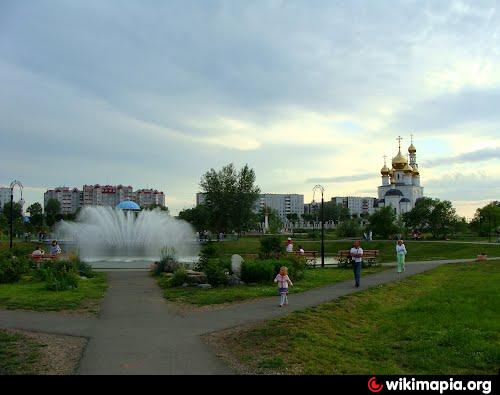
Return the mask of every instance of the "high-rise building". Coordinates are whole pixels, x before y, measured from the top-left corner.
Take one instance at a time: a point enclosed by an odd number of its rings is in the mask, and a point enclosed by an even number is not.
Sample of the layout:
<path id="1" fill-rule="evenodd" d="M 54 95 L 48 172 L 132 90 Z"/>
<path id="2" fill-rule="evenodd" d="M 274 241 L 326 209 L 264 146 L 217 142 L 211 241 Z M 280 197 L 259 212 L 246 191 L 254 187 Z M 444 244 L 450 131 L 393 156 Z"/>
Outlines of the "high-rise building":
<path id="1" fill-rule="evenodd" d="M 0 210 L 3 210 L 3 208 L 6 203 L 10 203 L 10 199 L 11 191 L 9 187 L 0 187 Z"/>
<path id="2" fill-rule="evenodd" d="M 84 185 L 82 191 L 76 188 L 60 187 L 49 190 L 44 194 L 44 202 L 46 206 L 49 199 L 57 199 L 61 204 L 61 214 L 75 213 L 81 207 L 90 205 L 99 206 L 107 206 L 114 207 L 124 200 L 131 200 L 143 207 L 149 206 L 153 204 L 165 206 L 165 194 L 161 191 L 150 189 L 143 189 L 133 192 L 132 186 L 127 186 L 119 185 L 115 186 L 111 185 L 102 185 L 97 184 L 93 185 Z"/>
<path id="3" fill-rule="evenodd" d="M 255 207 L 256 211 L 266 208 L 270 208 L 276 211 L 281 220 L 285 221 L 288 214 L 297 214 L 299 218 L 304 214 L 304 195 L 296 194 L 278 194 L 264 193 L 266 194 L 261 194 L 259 198 Z"/>
<path id="4" fill-rule="evenodd" d="M 331 201 L 344 207 L 349 209 L 350 216 L 354 216 L 359 217 L 363 215 L 370 215 L 374 213 L 375 209 L 375 204 L 377 199 L 373 197 L 365 197 L 348 196 L 344 197 L 332 197 Z"/>

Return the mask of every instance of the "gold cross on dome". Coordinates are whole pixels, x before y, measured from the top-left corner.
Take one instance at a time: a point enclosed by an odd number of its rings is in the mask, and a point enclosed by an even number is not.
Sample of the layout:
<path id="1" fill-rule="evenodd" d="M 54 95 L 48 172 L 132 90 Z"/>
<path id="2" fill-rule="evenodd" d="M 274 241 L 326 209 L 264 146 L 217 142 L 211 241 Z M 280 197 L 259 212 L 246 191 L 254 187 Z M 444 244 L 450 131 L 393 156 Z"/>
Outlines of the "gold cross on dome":
<path id="1" fill-rule="evenodd" d="M 401 145 L 402 137 L 401 136 L 397 136 L 399 137 L 395 140 L 398 140 L 399 144 L 399 151 L 401 149 Z"/>

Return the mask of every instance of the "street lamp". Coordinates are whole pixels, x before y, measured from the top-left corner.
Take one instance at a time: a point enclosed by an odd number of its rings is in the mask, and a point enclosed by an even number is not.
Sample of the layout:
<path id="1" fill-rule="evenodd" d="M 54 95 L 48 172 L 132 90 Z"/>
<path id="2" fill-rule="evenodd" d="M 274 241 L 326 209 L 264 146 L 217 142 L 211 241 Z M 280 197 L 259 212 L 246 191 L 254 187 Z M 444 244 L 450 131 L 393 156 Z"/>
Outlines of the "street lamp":
<path id="1" fill-rule="evenodd" d="M 318 184 L 313 189 L 313 202 L 314 200 L 314 196 L 317 189 L 319 189 L 321 193 L 321 266 L 323 269 L 325 264 L 324 262 L 324 258 L 325 254 L 324 249 L 324 188 L 323 186 Z"/>
<path id="2" fill-rule="evenodd" d="M 13 207 L 14 187 L 17 185 L 19 187 L 21 194 L 21 202 L 22 200 L 22 192 L 23 186 L 21 182 L 17 180 L 15 180 L 11 182 L 10 187 L 10 241 L 9 248 L 12 249 L 13 245 Z"/>

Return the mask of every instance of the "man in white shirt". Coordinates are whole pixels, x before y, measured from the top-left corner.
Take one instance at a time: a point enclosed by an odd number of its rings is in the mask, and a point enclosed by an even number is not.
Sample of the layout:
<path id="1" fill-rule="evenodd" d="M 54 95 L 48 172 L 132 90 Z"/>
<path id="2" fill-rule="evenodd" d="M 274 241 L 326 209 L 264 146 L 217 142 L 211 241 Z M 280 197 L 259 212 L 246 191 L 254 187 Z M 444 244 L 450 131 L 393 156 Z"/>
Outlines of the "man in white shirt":
<path id="1" fill-rule="evenodd" d="M 360 246 L 360 241 L 356 240 L 353 247 L 351 248 L 350 252 L 351 260 L 352 258 L 354 276 L 355 280 L 355 286 L 356 288 L 360 286 L 360 280 L 362 261 L 363 254 L 363 250 Z"/>

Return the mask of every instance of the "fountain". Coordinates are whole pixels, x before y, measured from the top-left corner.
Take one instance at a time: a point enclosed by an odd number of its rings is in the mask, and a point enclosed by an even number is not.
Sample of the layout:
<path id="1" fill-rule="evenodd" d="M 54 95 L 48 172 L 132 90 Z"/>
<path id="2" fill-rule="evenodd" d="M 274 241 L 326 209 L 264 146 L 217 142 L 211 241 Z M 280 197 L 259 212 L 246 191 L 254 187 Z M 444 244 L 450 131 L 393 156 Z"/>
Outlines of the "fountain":
<path id="1" fill-rule="evenodd" d="M 66 250 L 76 249 L 80 258 L 98 268 L 145 268 L 154 261 L 159 260 L 162 248 L 167 247 L 173 247 L 179 261 L 188 263 L 197 261 L 198 245 L 193 228 L 187 222 L 173 218 L 158 209 L 150 211 L 134 211 L 102 206 L 87 206 L 82 209 L 75 222 L 61 221 L 56 230 L 56 236 Z"/>

